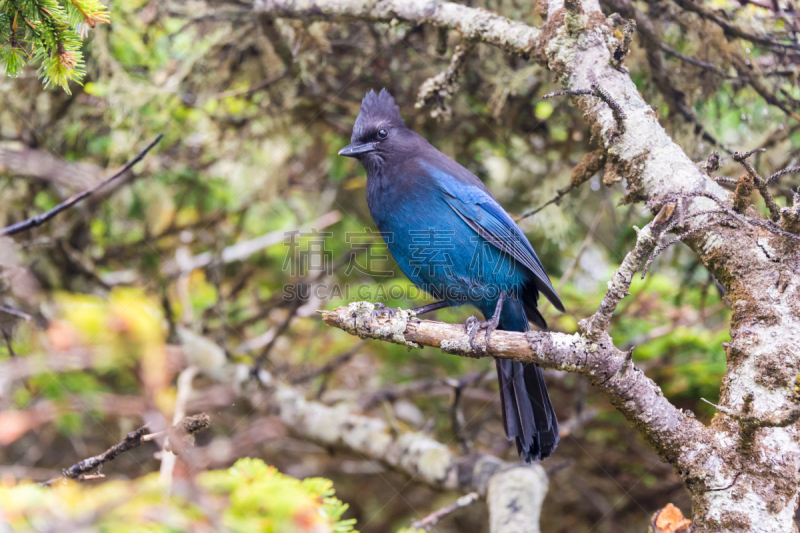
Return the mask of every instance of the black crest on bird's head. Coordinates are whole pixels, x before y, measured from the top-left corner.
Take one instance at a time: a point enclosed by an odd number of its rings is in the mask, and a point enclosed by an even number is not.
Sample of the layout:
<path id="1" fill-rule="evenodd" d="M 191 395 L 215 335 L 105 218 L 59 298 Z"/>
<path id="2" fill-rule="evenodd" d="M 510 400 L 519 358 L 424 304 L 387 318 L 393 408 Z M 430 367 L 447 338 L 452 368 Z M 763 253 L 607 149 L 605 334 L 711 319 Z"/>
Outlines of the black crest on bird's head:
<path id="1" fill-rule="evenodd" d="M 394 99 L 384 87 L 378 95 L 372 90 L 363 98 L 361 107 L 357 118 L 354 125 L 351 141 L 354 142 L 368 138 L 375 134 L 379 130 L 384 127 L 401 126 L 405 125 Z"/>

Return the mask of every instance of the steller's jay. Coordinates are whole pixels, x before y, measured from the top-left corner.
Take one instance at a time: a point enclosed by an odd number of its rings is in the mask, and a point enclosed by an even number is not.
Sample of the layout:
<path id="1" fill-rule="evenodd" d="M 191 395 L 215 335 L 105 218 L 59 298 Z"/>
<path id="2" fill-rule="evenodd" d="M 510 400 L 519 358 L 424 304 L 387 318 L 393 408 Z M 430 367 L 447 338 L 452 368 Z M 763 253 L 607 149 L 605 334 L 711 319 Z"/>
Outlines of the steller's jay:
<path id="1" fill-rule="evenodd" d="M 390 251 L 405 275 L 416 285 L 441 301 L 414 309 L 419 314 L 446 307 L 471 304 L 488 319 L 483 323 L 472 317 L 465 324 L 472 344 L 479 329 L 485 329 L 487 342 L 493 329 L 528 332 L 529 321 L 543 329 L 548 326 L 536 306 L 540 291 L 560 312 L 564 309 L 538 257 L 522 232 L 479 179 L 465 168 L 439 151 L 422 137 L 406 127 L 392 96 L 384 89 L 377 95 L 371 90 L 365 97 L 355 122 L 350 145 L 340 150 L 339 155 L 357 158 L 368 172 L 367 196 L 370 212 Z M 506 359 L 496 359 L 504 427 L 509 439 L 515 439 L 519 453 L 528 462 L 549 457 L 559 442 L 558 424 L 540 367 L 532 364 L 526 365 Z M 378 312 L 393 312 L 380 305 Z"/>

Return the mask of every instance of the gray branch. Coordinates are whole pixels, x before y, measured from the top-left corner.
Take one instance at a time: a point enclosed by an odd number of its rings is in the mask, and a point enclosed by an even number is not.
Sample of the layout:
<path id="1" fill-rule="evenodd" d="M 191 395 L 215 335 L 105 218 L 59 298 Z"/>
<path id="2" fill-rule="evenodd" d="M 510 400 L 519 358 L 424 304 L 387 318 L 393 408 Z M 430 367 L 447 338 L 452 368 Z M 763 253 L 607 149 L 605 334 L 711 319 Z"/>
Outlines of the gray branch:
<path id="1" fill-rule="evenodd" d="M 492 44 L 515 53 L 530 54 L 535 46 L 540 34 L 540 30 L 518 22 L 512 21 L 489 11 L 468 7 L 454 3 L 425 0 L 368 0 L 350 1 L 328 0 L 255 0 L 254 11 L 270 16 L 308 20 L 314 19 L 331 20 L 357 20 L 375 22 L 390 22 L 397 21 L 415 24 L 429 24 L 458 31 L 464 38 Z"/>
<path id="2" fill-rule="evenodd" d="M 532 331 L 527 333 L 499 331 L 492 332 L 488 347 L 482 335 L 475 338 L 476 349 L 470 348 L 468 335 L 463 326 L 431 321 L 411 321 L 410 311 L 400 310 L 391 317 L 381 315 L 372 321 L 371 317 L 374 305 L 367 302 L 356 302 L 332 311 L 323 312 L 322 317 L 326 324 L 360 337 L 382 340 L 411 347 L 428 346 L 439 348 L 448 353 L 475 358 L 490 356 L 537 364 L 543 368 L 563 370 L 583 375 L 602 390 L 616 407 L 665 455 L 674 447 L 683 445 L 687 435 L 693 435 L 698 442 L 706 439 L 704 426 L 675 407 L 664 397 L 659 387 L 631 362 L 630 352 L 623 352 L 616 348 L 606 331 L 598 331 L 594 340 L 587 335 Z"/>
<path id="3" fill-rule="evenodd" d="M 588 338 L 596 341 L 601 334 L 607 330 L 614 312 L 622 299 L 629 294 L 629 289 L 634 276 L 654 249 L 662 232 L 665 228 L 675 208 L 675 204 L 665 204 L 652 223 L 647 225 L 644 229 L 638 231 L 637 243 L 632 251 L 628 253 L 609 283 L 608 290 L 595 314 L 580 323 L 580 327 Z"/>
<path id="4" fill-rule="evenodd" d="M 292 434 L 299 438 L 325 446 L 348 450 L 364 458 L 377 461 L 412 478 L 415 483 L 422 483 L 437 490 L 454 490 L 466 493 L 474 492 L 487 499 L 490 511 L 492 533 L 538 533 L 541 508 L 549 483 L 543 468 L 537 464 L 508 463 L 490 455 L 476 454 L 457 456 L 445 445 L 424 434 L 415 432 L 395 432 L 385 420 L 359 415 L 347 404 L 330 407 L 318 402 L 308 401 L 292 387 L 278 383 L 271 396 L 280 412 L 280 418 Z"/>

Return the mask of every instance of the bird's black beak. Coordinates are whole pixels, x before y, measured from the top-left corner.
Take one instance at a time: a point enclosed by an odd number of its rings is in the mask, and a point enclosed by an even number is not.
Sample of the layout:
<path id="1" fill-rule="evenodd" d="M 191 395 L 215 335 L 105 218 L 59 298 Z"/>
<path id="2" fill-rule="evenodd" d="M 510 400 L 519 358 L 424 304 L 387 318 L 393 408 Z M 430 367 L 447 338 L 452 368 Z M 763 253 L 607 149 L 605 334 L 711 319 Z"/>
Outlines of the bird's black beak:
<path id="1" fill-rule="evenodd" d="M 377 147 L 377 143 L 370 142 L 361 144 L 355 143 L 349 145 L 345 147 L 338 152 L 338 155 L 349 157 L 356 157 L 361 154 L 369 152 L 375 150 Z"/>

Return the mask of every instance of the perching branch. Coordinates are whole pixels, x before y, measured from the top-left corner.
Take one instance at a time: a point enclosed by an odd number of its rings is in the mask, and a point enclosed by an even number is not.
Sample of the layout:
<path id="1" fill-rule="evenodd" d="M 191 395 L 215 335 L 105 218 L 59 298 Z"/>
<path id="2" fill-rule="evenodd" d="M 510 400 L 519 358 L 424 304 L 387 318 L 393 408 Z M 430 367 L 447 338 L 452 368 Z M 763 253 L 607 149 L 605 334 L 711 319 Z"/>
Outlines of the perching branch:
<path id="1" fill-rule="evenodd" d="M 464 326 L 424 320 L 411 322 L 410 311 L 400 310 L 391 317 L 378 317 L 374 322 L 370 319 L 375 305 L 365 302 L 355 302 L 348 306 L 322 312 L 323 319 L 327 324 L 362 338 L 378 339 L 411 347 L 428 346 L 437 347 L 448 353 L 473 358 L 488 356 L 511 359 L 525 363 L 534 363 L 544 368 L 564 370 L 584 375 L 607 395 L 613 404 L 661 451 L 684 442 L 685 435 L 692 434 L 695 441 L 702 439 L 704 428 L 699 422 L 686 416 L 667 401 L 657 385 L 643 374 L 630 360 L 631 353 L 618 350 L 607 333 L 602 331 L 594 341 L 585 335 L 532 331 L 527 333 L 496 331 L 491 334 L 491 344 L 487 346 L 482 336 L 476 338 L 476 350 L 471 347 Z"/>
<path id="2" fill-rule="evenodd" d="M 0 236 L 14 235 L 19 233 L 41 225 L 53 218 L 57 215 L 95 193 L 106 185 L 123 175 L 144 158 L 147 154 L 162 138 L 164 134 L 161 134 L 133 159 L 116 172 L 93 186 L 73 196 L 49 210 L 36 216 L 2 229 L 0 229 Z"/>
<path id="3" fill-rule="evenodd" d="M 703 441 L 705 429 L 702 424 L 684 414 L 665 399 L 659 387 L 631 362 L 632 351 L 623 352 L 615 347 L 607 329 L 617 305 L 628 293 L 634 274 L 655 245 L 662 229 L 667 225 L 674 210 L 674 204 L 666 204 L 650 224 L 640 231 L 635 248 L 626 257 L 609 284 L 609 289 L 596 313 L 579 324 L 583 334 L 568 335 L 564 333 L 531 331 L 527 333 L 496 331 L 491 334 L 491 345 L 482 338 L 477 339 L 475 350 L 470 344 L 468 335 L 463 326 L 430 321 L 414 320 L 411 311 L 399 310 L 392 317 L 382 316 L 373 321 L 372 315 L 375 305 L 365 302 L 356 302 L 332 311 L 321 311 L 324 322 L 361 338 L 372 338 L 404 345 L 410 348 L 425 346 L 439 347 L 444 352 L 467 357 L 479 358 L 487 355 L 535 364 L 542 367 L 569 371 L 586 376 L 591 382 L 601 388 L 615 406 L 662 452 L 679 443 L 689 434 L 695 442 Z"/>

